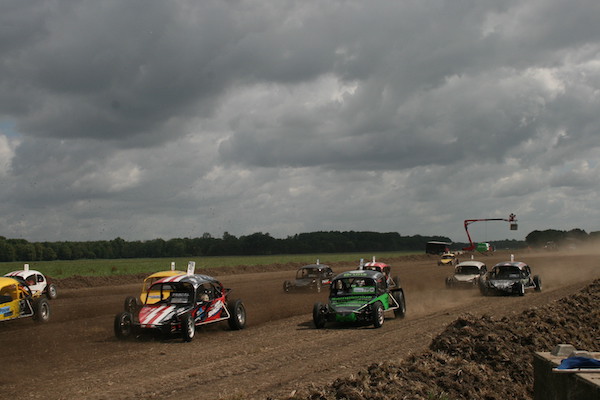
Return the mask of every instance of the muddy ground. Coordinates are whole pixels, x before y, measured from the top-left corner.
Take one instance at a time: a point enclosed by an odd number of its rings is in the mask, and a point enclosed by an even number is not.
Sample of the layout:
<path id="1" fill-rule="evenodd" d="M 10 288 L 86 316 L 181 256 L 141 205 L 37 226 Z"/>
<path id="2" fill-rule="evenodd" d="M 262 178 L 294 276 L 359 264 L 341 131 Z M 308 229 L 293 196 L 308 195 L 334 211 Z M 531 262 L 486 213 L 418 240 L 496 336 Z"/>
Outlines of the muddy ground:
<path id="1" fill-rule="evenodd" d="M 180 339 L 119 341 L 113 335 L 113 317 L 121 310 L 124 297 L 140 292 L 140 277 L 119 277 L 100 279 L 78 278 L 58 281 L 59 298 L 51 302 L 52 314 L 50 323 L 39 325 L 29 320 L 4 322 L 0 327 L 3 360 L 12 360 L 0 376 L 1 398 L 86 399 L 268 399 L 380 399 L 388 398 L 427 399 L 496 399 L 532 397 L 532 351 L 550 351 L 557 343 L 570 343 L 581 349 L 598 350 L 600 318 L 597 307 L 600 273 L 600 256 L 592 253 L 537 253 L 521 252 L 515 258 L 529 263 L 534 273 L 542 277 L 544 289 L 539 293 L 529 292 L 523 297 L 482 297 L 477 290 L 447 290 L 443 279 L 451 273 L 451 267 L 438 267 L 433 256 L 417 256 L 386 260 L 400 278 L 407 298 L 407 317 L 401 320 L 389 315 L 382 328 L 334 326 L 321 330 L 313 329 L 311 313 L 313 302 L 326 300 L 326 294 L 283 294 L 282 282 L 293 277 L 296 265 L 267 266 L 262 272 L 258 267 L 242 267 L 211 272 L 245 302 L 248 314 L 248 327 L 241 331 L 230 331 L 224 323 L 201 328 L 192 343 L 183 343 Z M 510 253 L 500 253 L 480 258 L 489 265 L 510 259 Z M 331 264 L 337 272 L 353 268 L 356 264 Z"/>

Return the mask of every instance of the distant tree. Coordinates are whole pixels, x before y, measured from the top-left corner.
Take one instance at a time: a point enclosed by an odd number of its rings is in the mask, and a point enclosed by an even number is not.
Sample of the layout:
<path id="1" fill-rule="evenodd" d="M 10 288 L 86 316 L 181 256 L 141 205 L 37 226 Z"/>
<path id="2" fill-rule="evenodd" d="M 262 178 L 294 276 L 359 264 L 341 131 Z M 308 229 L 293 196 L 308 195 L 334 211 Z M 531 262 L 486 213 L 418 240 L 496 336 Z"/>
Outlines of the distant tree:
<path id="1" fill-rule="evenodd" d="M 185 244 L 183 239 L 171 239 L 166 242 L 165 249 L 166 255 L 170 257 L 181 257 L 185 256 Z"/>
<path id="2" fill-rule="evenodd" d="M 48 246 L 44 246 L 41 255 L 41 260 L 44 261 L 52 261 L 57 259 L 57 255 L 53 248 Z"/>
<path id="3" fill-rule="evenodd" d="M 600 231 L 593 231 L 595 232 L 590 232 L 587 239 L 595 241 L 600 239 Z"/>
<path id="4" fill-rule="evenodd" d="M 15 245 L 16 259 L 18 261 L 33 261 L 37 260 L 36 251 L 35 246 L 30 243 L 19 243 Z"/>
<path id="5" fill-rule="evenodd" d="M 552 242 L 559 243 L 567 236 L 565 231 L 554 230 L 550 229 L 551 230 L 539 231 L 535 230 L 531 232 L 526 236 L 525 240 L 528 245 L 532 247 L 542 247 L 548 242 Z"/>
<path id="6" fill-rule="evenodd" d="M 586 241 L 588 237 L 588 234 L 584 231 L 586 230 L 578 229 L 572 229 L 566 233 L 566 238 L 567 238 L 580 241 Z"/>
<path id="7" fill-rule="evenodd" d="M 72 252 L 71 247 L 65 242 L 61 242 L 58 247 L 57 252 L 58 259 L 63 260 L 69 260 L 73 259 L 72 256 Z"/>
<path id="8" fill-rule="evenodd" d="M 241 246 L 243 254 L 252 255 L 263 255 L 276 254 L 276 242 L 278 241 L 269 235 L 271 234 L 267 233 L 258 232 L 247 236 L 240 237 Z"/>
<path id="9" fill-rule="evenodd" d="M 16 261 L 16 253 L 13 245 L 8 242 L 9 241 L 4 240 L 0 240 L 0 261 L 5 262 L 11 262 Z"/>

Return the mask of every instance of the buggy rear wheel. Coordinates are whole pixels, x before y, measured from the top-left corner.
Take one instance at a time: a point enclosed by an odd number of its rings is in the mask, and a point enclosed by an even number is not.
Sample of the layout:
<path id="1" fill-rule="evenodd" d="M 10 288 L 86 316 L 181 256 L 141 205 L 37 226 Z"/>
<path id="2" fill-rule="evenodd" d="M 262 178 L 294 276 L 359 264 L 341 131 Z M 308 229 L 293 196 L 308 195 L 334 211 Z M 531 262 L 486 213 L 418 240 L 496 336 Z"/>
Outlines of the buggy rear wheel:
<path id="1" fill-rule="evenodd" d="M 46 290 L 46 295 L 48 299 L 53 300 L 57 298 L 57 290 L 55 285 L 53 284 L 48 284 Z"/>
<path id="2" fill-rule="evenodd" d="M 130 337 L 133 333 L 133 318 L 131 313 L 126 311 L 120 313 L 115 316 L 114 323 L 114 328 L 115 336 L 120 339 L 125 339 Z"/>
<path id="3" fill-rule="evenodd" d="M 540 292 L 542 289 L 542 283 L 541 279 L 537 274 L 535 277 L 534 275 L 533 281 L 535 285 L 535 291 Z"/>
<path id="4" fill-rule="evenodd" d="M 50 317 L 50 309 L 49 304 L 46 298 L 42 297 L 35 301 L 33 305 L 34 310 L 33 319 L 35 322 L 39 322 L 43 323 L 48 321 Z"/>
<path id="5" fill-rule="evenodd" d="M 195 324 L 194 319 L 190 313 L 188 313 L 183 316 L 181 323 L 181 327 L 183 336 L 183 340 L 186 342 L 191 342 L 193 339 L 195 335 Z"/>
<path id="6" fill-rule="evenodd" d="M 394 292 L 394 298 L 400 307 L 394 310 L 394 314 L 396 318 L 404 318 L 406 313 L 406 301 L 404 295 L 403 290 L 399 290 L 399 291 Z"/>
<path id="7" fill-rule="evenodd" d="M 326 314 L 325 316 L 326 311 L 325 307 L 322 303 L 318 302 L 314 304 L 313 309 L 313 320 L 314 324 L 317 329 L 321 329 L 325 327 L 326 321 Z"/>
<path id="8" fill-rule="evenodd" d="M 384 309 L 382 304 L 380 301 L 376 301 L 372 306 L 372 310 L 373 324 L 375 328 L 379 328 L 383 325 L 385 318 L 384 313 Z"/>
<path id="9" fill-rule="evenodd" d="M 289 292 L 291 288 L 291 284 L 290 281 L 285 280 L 283 284 L 283 288 L 284 292 L 288 293 Z"/>
<path id="10" fill-rule="evenodd" d="M 245 307 L 243 303 L 240 299 L 236 299 L 238 300 L 233 301 L 231 306 L 228 306 L 228 309 L 230 316 L 228 320 L 229 327 L 233 330 L 240 330 L 244 328 L 246 323 L 246 312 Z"/>
<path id="11" fill-rule="evenodd" d="M 137 311 L 139 304 L 136 297 L 131 296 L 129 296 L 125 299 L 124 304 L 124 310 L 133 314 Z"/>

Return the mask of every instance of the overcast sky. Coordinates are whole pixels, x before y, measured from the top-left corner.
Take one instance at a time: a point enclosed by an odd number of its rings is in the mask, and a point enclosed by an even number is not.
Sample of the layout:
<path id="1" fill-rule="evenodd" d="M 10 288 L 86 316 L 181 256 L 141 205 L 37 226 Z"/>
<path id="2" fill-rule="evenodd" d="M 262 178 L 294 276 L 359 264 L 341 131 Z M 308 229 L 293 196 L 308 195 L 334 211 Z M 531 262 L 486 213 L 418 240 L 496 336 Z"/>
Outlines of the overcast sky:
<path id="1" fill-rule="evenodd" d="M 473 223 L 469 229 L 474 241 L 524 238 L 530 231 L 546 229 L 600 231 L 600 2 L 596 0 L 443 0 L 393 1 L 336 0 L 258 1 L 212 0 L 3 0 L 0 6 L 0 236 L 38 241 L 137 240 L 231 234 L 239 237 L 261 231 L 279 239 L 301 232 L 353 230 L 448 236 L 452 241 L 466 241 L 464 219 L 505 218 L 515 212 L 520 230 L 511 232 L 507 221 Z"/>

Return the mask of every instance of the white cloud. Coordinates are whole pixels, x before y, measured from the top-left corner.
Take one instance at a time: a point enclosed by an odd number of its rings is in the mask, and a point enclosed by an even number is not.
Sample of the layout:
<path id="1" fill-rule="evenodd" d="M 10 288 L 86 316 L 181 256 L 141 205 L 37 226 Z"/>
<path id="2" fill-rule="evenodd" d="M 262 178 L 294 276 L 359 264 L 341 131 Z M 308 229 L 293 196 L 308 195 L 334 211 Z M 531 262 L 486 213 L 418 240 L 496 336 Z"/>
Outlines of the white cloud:
<path id="1" fill-rule="evenodd" d="M 0 177 L 6 176 L 10 173 L 10 169 L 12 161 L 15 155 L 15 149 L 18 145 L 19 141 L 16 139 L 12 139 L 5 135 L 0 132 Z"/>

